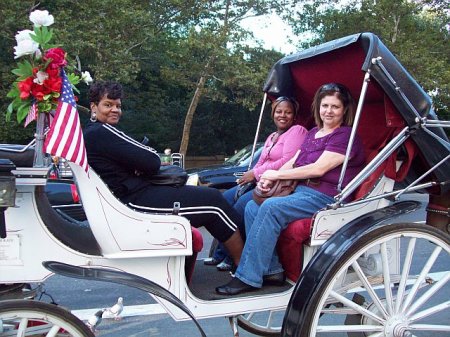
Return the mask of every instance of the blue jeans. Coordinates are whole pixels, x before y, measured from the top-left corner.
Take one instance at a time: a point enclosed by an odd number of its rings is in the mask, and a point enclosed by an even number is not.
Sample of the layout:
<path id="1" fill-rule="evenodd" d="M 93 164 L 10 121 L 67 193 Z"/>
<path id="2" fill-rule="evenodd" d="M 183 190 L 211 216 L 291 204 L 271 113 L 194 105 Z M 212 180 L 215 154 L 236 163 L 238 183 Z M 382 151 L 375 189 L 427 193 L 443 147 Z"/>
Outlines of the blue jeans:
<path id="1" fill-rule="evenodd" d="M 237 190 L 239 186 L 239 185 L 236 186 L 227 190 L 223 193 L 223 195 L 226 200 L 237 212 L 242 218 L 242 224 L 244 221 L 245 208 L 248 202 L 252 200 L 252 195 L 253 189 L 240 196 L 238 200 L 236 202 L 234 199 Z M 240 231 L 243 232 L 243 229 Z"/>
<path id="2" fill-rule="evenodd" d="M 244 217 L 245 207 L 248 202 L 252 200 L 252 195 L 253 189 L 244 194 L 240 196 L 236 202 L 235 199 L 235 195 L 239 185 L 236 186 L 225 191 L 223 195 L 227 202 L 235 209 L 242 220 L 241 223 L 244 223 Z M 221 261 L 225 259 L 225 262 L 231 264 L 232 260 L 222 243 L 219 243 L 213 255 L 213 259 L 214 258 Z M 246 236 L 245 238 L 245 228 L 239 228 L 242 239 L 245 243 Z"/>
<path id="3" fill-rule="evenodd" d="M 309 218 L 318 210 L 333 202 L 333 198 L 308 187 L 301 185 L 296 188 L 293 194 L 285 197 L 276 197 L 267 199 L 262 205 L 258 206 L 254 201 L 250 201 L 245 208 L 245 221 L 247 238 L 241 258 L 240 263 L 237 269 L 235 276 L 245 283 L 254 287 L 261 287 L 263 282 L 263 276 L 268 275 L 275 274 L 283 271 L 276 252 L 276 244 L 282 230 L 286 228 L 288 224 L 297 219 Z"/>

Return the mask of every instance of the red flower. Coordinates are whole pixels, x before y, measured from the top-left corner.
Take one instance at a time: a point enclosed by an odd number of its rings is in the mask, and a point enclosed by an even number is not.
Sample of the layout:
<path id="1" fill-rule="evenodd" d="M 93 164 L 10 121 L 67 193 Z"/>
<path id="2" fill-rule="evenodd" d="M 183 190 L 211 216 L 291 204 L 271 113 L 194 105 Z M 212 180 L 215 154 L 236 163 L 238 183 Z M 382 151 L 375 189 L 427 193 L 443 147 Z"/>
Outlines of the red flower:
<path id="1" fill-rule="evenodd" d="M 51 69 L 56 69 L 60 67 L 63 67 L 67 65 L 67 62 L 65 58 L 66 54 L 64 50 L 60 48 L 52 48 L 47 50 L 44 56 L 44 60 L 51 60 L 49 67 Z"/>
<path id="2" fill-rule="evenodd" d="M 49 77 L 49 78 L 45 80 L 43 84 L 44 88 L 44 91 L 48 94 L 52 92 L 61 92 L 62 80 L 60 77 Z"/>
<path id="3" fill-rule="evenodd" d="M 18 88 L 20 92 L 20 98 L 23 100 L 28 99 L 30 95 L 31 90 L 33 83 L 33 77 L 28 77 L 28 78 L 18 83 Z"/>
<path id="4" fill-rule="evenodd" d="M 43 101 L 44 95 L 45 95 L 44 90 L 44 86 L 39 84 L 33 83 L 33 85 L 31 91 L 32 94 L 37 101 Z"/>

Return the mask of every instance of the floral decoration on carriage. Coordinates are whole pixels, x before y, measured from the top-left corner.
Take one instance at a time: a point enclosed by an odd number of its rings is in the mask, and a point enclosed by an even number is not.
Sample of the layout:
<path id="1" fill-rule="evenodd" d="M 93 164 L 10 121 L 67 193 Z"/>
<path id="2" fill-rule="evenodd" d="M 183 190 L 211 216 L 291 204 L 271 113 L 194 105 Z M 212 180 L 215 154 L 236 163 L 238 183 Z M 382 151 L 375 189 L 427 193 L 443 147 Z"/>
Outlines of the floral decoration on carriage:
<path id="1" fill-rule="evenodd" d="M 30 21 L 34 24 L 33 30 L 25 29 L 17 32 L 15 37 L 17 44 L 14 48 L 14 58 L 18 59 L 17 68 L 11 71 L 18 76 L 7 96 L 12 99 L 7 110 L 7 119 L 9 120 L 13 112 L 17 111 L 17 120 L 20 124 L 25 118 L 25 127 L 37 117 L 38 113 L 47 113 L 56 110 L 60 96 L 63 82 L 62 71 L 67 70 L 67 77 L 73 89 L 78 92 L 76 85 L 83 81 L 87 84 L 93 82 L 89 71 L 81 72 L 69 64 L 67 52 L 58 45 L 52 43 L 53 29 L 48 27 L 54 23 L 54 17 L 46 10 L 34 10 L 29 16 Z"/>
<path id="2" fill-rule="evenodd" d="M 83 72 L 72 65 L 65 50 L 59 46 L 51 42 L 54 32 L 52 28 L 47 28 L 54 23 L 54 17 L 46 10 L 36 10 L 30 13 L 29 18 L 34 26 L 33 31 L 27 29 L 19 31 L 15 36 L 17 44 L 14 48 L 15 59 L 19 59 L 16 69 L 11 70 L 17 77 L 6 97 L 13 99 L 7 108 L 6 119 L 9 121 L 14 110 L 17 115 L 17 120 L 20 124 L 25 118 L 24 127 L 36 119 L 36 147 L 34 164 L 37 168 L 46 166 L 44 151 L 56 157 L 62 157 L 80 165 L 87 171 L 88 167 L 87 160 L 76 103 L 77 98 L 72 91 L 79 92 L 76 86 L 82 81 L 89 85 L 92 81 L 92 77 L 88 71 Z M 76 144 L 77 151 L 73 151 L 73 144 Z M 47 124 L 50 127 L 48 131 L 44 131 Z"/>

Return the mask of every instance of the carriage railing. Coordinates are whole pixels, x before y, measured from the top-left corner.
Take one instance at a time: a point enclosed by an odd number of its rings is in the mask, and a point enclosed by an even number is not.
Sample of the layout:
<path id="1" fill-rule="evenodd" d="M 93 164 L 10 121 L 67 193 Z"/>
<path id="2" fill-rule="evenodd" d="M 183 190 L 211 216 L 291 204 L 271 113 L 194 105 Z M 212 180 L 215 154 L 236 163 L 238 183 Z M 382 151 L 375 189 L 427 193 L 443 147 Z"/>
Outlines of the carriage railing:
<path id="1" fill-rule="evenodd" d="M 337 187 L 337 191 L 340 192 L 347 167 L 356 134 L 356 131 L 359 124 L 360 117 L 362 113 L 362 110 L 370 79 L 370 70 L 365 73 L 363 82 L 359 100 L 358 99 L 358 104 L 355 115 L 355 119 L 353 125 L 350 137 L 341 171 Z"/>
<path id="2" fill-rule="evenodd" d="M 364 180 L 370 176 L 392 153 L 401 146 L 404 142 L 409 136 L 409 127 L 405 127 L 402 131 L 387 144 L 372 160 L 368 165 L 363 168 L 360 172 L 339 194 L 335 196 L 336 203 L 332 205 L 334 209 L 340 206 L 342 201 L 349 197 L 361 184 Z"/>
<path id="3" fill-rule="evenodd" d="M 264 93 L 263 102 L 261 108 L 257 126 L 256 133 L 254 139 L 252 150 L 248 167 L 248 170 L 251 170 L 255 152 L 256 150 L 256 145 L 258 141 L 261 123 L 262 123 L 262 118 L 267 100 L 267 93 Z"/>
<path id="4" fill-rule="evenodd" d="M 397 148 L 403 144 L 410 135 L 414 131 L 412 127 L 405 127 L 396 137 L 391 140 L 369 164 L 341 191 L 342 184 L 350 157 L 351 151 L 356 134 L 365 98 L 370 80 L 370 68 L 365 74 L 358 104 L 355 115 L 355 119 L 340 175 L 337 190 L 341 192 L 335 196 L 336 203 L 330 206 L 335 209 L 342 206 L 342 201 L 348 197 L 359 187 L 361 183 L 373 173 Z M 418 126 L 442 143 L 450 150 L 450 143 L 426 128 L 429 127 L 450 127 L 450 121 L 429 120 L 426 118 L 421 118 L 419 114 L 415 108 L 394 79 L 387 70 L 382 63 L 382 59 L 380 57 L 372 59 L 372 64 L 379 66 L 387 77 L 395 87 L 401 97 L 416 115 L 416 124 L 414 128 Z M 401 194 L 424 188 L 424 184 L 428 187 L 439 184 L 434 182 L 423 184 L 421 188 L 414 188 L 424 177 L 448 160 L 450 156 L 447 156 L 415 181 L 404 189 L 394 192 L 396 201 Z M 386 197 L 386 193 L 381 195 L 370 198 L 374 200 Z M 360 203 L 367 202 L 368 199 L 357 202 Z"/>

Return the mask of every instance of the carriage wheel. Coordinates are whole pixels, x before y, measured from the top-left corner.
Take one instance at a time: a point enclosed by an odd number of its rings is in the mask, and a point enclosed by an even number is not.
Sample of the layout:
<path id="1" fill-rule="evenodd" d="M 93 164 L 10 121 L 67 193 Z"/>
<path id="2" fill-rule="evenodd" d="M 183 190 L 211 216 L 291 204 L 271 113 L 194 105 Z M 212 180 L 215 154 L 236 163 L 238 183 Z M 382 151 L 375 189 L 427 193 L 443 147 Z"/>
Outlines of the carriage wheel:
<path id="1" fill-rule="evenodd" d="M 348 246 L 341 240 L 342 246 L 334 247 L 337 259 L 323 263 L 330 258 L 330 252 L 321 251 L 320 255 L 315 259 L 316 271 L 320 277 L 316 284 L 304 282 L 294 292 L 300 295 L 291 300 L 282 336 L 323 336 L 376 337 L 449 336 L 450 332 L 450 245 L 450 236 L 435 228 L 421 224 L 391 224 L 376 227 L 356 238 L 347 236 Z M 301 294 L 311 294 L 307 300 L 300 299 Z M 289 310 L 292 316 L 296 319 L 289 319 Z"/>
<path id="2" fill-rule="evenodd" d="M 0 336 L 25 336 L 29 337 L 40 336 L 67 337 L 94 337 L 94 335 L 84 323 L 71 313 L 55 305 L 37 301 L 21 300 L 12 300 L 8 301 L 0 301 Z"/>
<path id="3" fill-rule="evenodd" d="M 253 334 L 260 336 L 268 336 L 275 337 L 280 336 L 281 329 L 285 308 L 277 311 L 272 310 L 260 312 L 255 312 L 241 315 L 237 316 L 237 321 L 239 326 L 245 330 Z"/>

